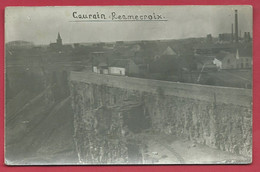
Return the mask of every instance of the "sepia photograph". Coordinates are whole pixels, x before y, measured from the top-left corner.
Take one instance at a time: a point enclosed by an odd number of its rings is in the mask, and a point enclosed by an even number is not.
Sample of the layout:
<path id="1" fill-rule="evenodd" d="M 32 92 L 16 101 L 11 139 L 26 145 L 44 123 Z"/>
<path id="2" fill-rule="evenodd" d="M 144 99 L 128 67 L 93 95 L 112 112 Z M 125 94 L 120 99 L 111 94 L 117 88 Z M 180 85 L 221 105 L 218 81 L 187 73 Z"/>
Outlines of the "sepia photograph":
<path id="1" fill-rule="evenodd" d="M 5 151 L 5 165 L 153 165 L 176 164 L 252 164 L 252 75 L 253 59 L 252 55 L 253 25 L 253 7 L 246 5 L 229 5 L 207 6 L 83 6 L 9 7 L 5 8 Z"/>

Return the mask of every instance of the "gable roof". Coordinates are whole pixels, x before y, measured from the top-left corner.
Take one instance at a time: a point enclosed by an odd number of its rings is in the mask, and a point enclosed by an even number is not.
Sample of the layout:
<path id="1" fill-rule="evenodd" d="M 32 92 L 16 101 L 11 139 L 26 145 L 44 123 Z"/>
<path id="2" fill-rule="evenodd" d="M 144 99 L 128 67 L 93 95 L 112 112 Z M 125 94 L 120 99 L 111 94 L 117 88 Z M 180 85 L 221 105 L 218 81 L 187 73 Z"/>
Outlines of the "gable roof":
<path id="1" fill-rule="evenodd" d="M 169 46 L 164 50 L 163 55 L 177 55 L 177 53 Z"/>
<path id="2" fill-rule="evenodd" d="M 97 65 L 100 67 L 108 66 L 107 63 L 103 62 L 101 62 Z"/>
<path id="3" fill-rule="evenodd" d="M 237 54 L 239 58 L 240 57 L 252 57 L 252 49 L 247 47 L 243 48 L 239 48 L 235 49 L 234 48 L 232 52 L 222 51 L 221 51 L 216 55 L 216 59 L 220 60 L 221 61 L 225 58 L 227 57 L 236 58 Z"/>
<path id="4" fill-rule="evenodd" d="M 128 65 L 129 61 L 129 59 L 116 59 L 112 61 L 110 65 L 112 67 L 120 67 L 124 68 Z"/>
<path id="5" fill-rule="evenodd" d="M 111 62 L 110 66 L 113 67 L 119 67 L 126 68 L 129 64 L 130 63 L 134 63 L 135 65 L 135 62 L 131 59 L 115 59 Z"/>

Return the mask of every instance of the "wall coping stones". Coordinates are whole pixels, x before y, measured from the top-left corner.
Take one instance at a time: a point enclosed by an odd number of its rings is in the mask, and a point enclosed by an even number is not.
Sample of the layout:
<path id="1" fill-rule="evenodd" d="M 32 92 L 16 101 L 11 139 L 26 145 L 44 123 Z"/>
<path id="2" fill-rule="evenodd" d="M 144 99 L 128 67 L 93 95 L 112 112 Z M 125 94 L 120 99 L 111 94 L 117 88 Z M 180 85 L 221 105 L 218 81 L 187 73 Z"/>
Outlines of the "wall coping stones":
<path id="1" fill-rule="evenodd" d="M 166 95 L 192 99 L 203 101 L 211 102 L 217 104 L 222 104 L 220 103 L 249 107 L 251 108 L 252 104 L 252 89 L 236 88 L 230 87 L 212 86 L 195 84 L 164 81 L 148 79 L 138 78 L 123 76 L 119 76 L 99 74 L 94 73 L 90 72 L 78 72 L 72 71 L 69 78 L 71 82 L 72 81 L 81 82 L 91 84 L 104 85 L 109 87 L 113 87 L 131 90 L 153 93 L 158 94 L 158 90 L 162 90 L 163 94 Z"/>

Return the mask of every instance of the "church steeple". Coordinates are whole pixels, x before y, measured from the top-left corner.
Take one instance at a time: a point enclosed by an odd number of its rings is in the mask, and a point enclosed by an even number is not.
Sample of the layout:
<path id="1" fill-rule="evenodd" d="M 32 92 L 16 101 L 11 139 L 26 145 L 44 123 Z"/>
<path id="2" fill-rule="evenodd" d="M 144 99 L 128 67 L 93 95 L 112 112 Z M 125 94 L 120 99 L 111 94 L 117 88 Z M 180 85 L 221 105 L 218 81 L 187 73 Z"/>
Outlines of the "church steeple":
<path id="1" fill-rule="evenodd" d="M 61 47 L 62 43 L 62 40 L 59 32 L 58 31 L 58 36 L 56 40 L 57 45 L 60 45 Z"/>

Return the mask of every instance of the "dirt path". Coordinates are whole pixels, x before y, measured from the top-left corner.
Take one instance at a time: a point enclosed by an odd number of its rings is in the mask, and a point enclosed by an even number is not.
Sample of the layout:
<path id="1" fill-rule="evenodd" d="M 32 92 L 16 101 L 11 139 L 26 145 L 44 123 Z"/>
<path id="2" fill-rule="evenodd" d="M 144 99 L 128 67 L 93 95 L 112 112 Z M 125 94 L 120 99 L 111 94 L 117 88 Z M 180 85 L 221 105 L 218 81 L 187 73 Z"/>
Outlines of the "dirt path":
<path id="1" fill-rule="evenodd" d="M 178 160 L 180 164 L 185 164 L 185 161 L 183 157 L 172 147 L 167 144 L 161 140 L 157 139 L 159 140 L 155 140 L 159 143 L 172 153 Z"/>
<path id="2" fill-rule="evenodd" d="M 195 143 L 186 139 L 181 138 L 173 136 L 161 134 L 142 134 L 146 141 L 148 148 L 148 155 L 156 160 L 154 164 L 241 164 L 245 164 L 250 163 L 250 158 L 224 151 L 219 150 L 217 149 L 211 148 L 202 144 Z"/>

